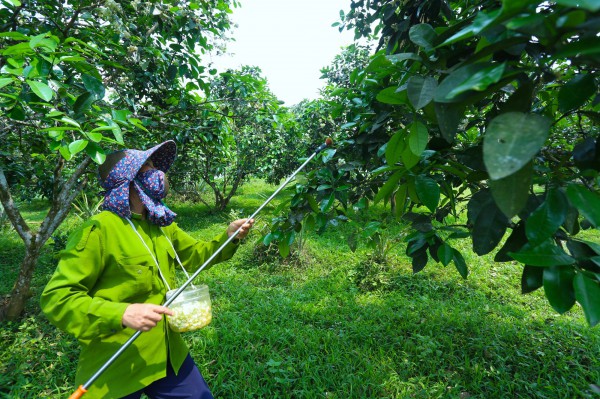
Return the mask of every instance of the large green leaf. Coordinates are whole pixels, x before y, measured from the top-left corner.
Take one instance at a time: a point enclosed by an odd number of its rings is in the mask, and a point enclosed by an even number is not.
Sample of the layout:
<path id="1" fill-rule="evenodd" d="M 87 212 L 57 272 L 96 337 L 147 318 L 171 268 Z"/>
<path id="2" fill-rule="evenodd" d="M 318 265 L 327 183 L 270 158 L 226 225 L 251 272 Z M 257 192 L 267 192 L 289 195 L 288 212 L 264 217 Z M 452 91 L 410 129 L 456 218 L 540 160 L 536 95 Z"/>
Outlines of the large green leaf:
<path id="1" fill-rule="evenodd" d="M 392 166 L 399 162 L 401 155 L 405 148 L 405 144 L 404 139 L 405 134 L 404 129 L 395 133 L 392 137 L 387 144 L 385 152 L 386 161 L 388 165 Z"/>
<path id="2" fill-rule="evenodd" d="M 437 82 L 432 76 L 424 77 L 416 75 L 409 78 L 407 82 L 407 94 L 409 100 L 415 109 L 420 109 L 424 107 L 433 100 L 437 86 Z"/>
<path id="3" fill-rule="evenodd" d="M 498 245 L 505 233 L 509 220 L 497 206 L 489 190 L 481 190 L 472 197 L 468 204 L 468 220 L 473 226 L 471 234 L 472 238 L 474 252 L 479 255 L 483 255 L 489 253 Z"/>
<path id="4" fill-rule="evenodd" d="M 478 34 L 485 29 L 493 24 L 496 20 L 500 14 L 501 9 L 497 9 L 488 13 L 479 12 L 473 21 L 473 23 L 468 25 L 460 31 L 455 34 L 449 38 L 438 47 L 440 47 L 459 41 L 466 39 Z"/>
<path id="5" fill-rule="evenodd" d="M 396 210 L 396 215 L 399 219 L 404 213 L 408 196 L 408 187 L 407 183 L 402 185 L 401 184 L 395 194 Z"/>
<path id="6" fill-rule="evenodd" d="M 582 273 L 578 273 L 574 278 L 574 284 L 575 296 L 577 300 L 581 305 L 589 325 L 593 327 L 600 322 L 600 282 L 597 280 L 593 280 Z"/>
<path id="7" fill-rule="evenodd" d="M 541 243 L 554 235 L 554 234 L 563 223 L 566 217 L 568 210 L 568 202 L 566 197 L 560 189 L 554 188 L 548 191 L 545 201 L 530 215 L 526 222 L 526 234 L 529 241 L 534 246 Z"/>
<path id="8" fill-rule="evenodd" d="M 535 291 L 543 286 L 543 280 L 544 268 L 526 265 L 525 264 L 523 271 L 521 281 L 521 290 L 522 294 L 526 294 Z"/>
<path id="9" fill-rule="evenodd" d="M 453 252 L 454 255 L 453 258 L 455 266 L 460 275 L 465 279 L 468 277 L 469 270 L 465 260 L 461 253 L 458 250 L 454 249 Z"/>
<path id="10" fill-rule="evenodd" d="M 497 65 L 493 64 L 487 65 L 483 68 L 470 76 L 464 81 L 457 85 L 447 94 L 446 98 L 451 99 L 465 92 L 472 90 L 479 91 L 483 91 L 493 84 L 498 82 L 502 78 L 506 65 L 505 63 Z"/>
<path id="11" fill-rule="evenodd" d="M 102 100 L 105 94 L 105 88 L 101 80 L 91 75 L 87 74 L 82 74 L 82 78 L 84 85 L 88 92 L 92 93 L 94 97 L 94 100 Z"/>
<path id="12" fill-rule="evenodd" d="M 460 102 L 468 99 L 468 93 L 463 94 L 461 95 L 451 96 L 450 92 L 463 83 L 472 76 L 476 74 L 487 67 L 487 64 L 479 63 L 471 64 L 457 69 L 448 75 L 439 85 L 436 90 L 434 101 L 441 103 L 447 103 Z"/>
<path id="13" fill-rule="evenodd" d="M 490 180 L 490 188 L 495 201 L 498 206 L 507 217 L 511 218 L 520 212 L 526 205 L 529 194 L 529 190 L 531 186 L 533 171 L 533 165 L 530 161 L 527 165 L 515 173 L 501 179 L 495 180 Z"/>
<path id="14" fill-rule="evenodd" d="M 427 127 L 423 124 L 419 122 L 413 122 L 409 127 L 409 131 L 408 142 L 410 150 L 416 155 L 420 157 L 427 147 L 427 145 L 429 138 Z"/>
<path id="15" fill-rule="evenodd" d="M 450 245 L 445 242 L 440 246 L 437 251 L 437 255 L 441 263 L 445 266 L 447 266 L 454 258 L 454 249 Z"/>
<path id="16" fill-rule="evenodd" d="M 49 101 L 53 98 L 54 94 L 53 90 L 46 84 L 42 82 L 37 81 L 27 80 L 26 82 L 34 93 L 39 97 L 45 101 Z"/>
<path id="17" fill-rule="evenodd" d="M 379 190 L 376 195 L 373 201 L 375 204 L 386 198 L 389 198 L 397 188 L 399 180 L 406 173 L 405 169 L 394 173 Z"/>
<path id="18" fill-rule="evenodd" d="M 435 115 L 437 119 L 439 128 L 443 137 L 447 142 L 452 143 L 454 140 L 460 123 L 464 116 L 465 107 L 463 105 L 435 102 Z"/>
<path id="19" fill-rule="evenodd" d="M 591 192 L 583 186 L 575 184 L 571 184 L 567 189 L 567 195 L 570 201 L 589 222 L 596 227 L 600 227 L 600 197 L 595 193 Z"/>
<path id="20" fill-rule="evenodd" d="M 88 140 L 87 140 L 82 139 L 71 142 L 68 147 L 69 151 L 72 155 L 74 155 L 84 150 L 85 148 L 88 144 Z"/>
<path id="21" fill-rule="evenodd" d="M 574 7 L 583 8 L 593 12 L 600 10 L 600 2 L 597 0 L 555 0 L 555 3 L 566 6 L 570 7 Z"/>
<path id="22" fill-rule="evenodd" d="M 571 265 L 575 263 L 575 259 L 565 253 L 563 249 L 559 247 L 550 239 L 538 245 L 534 246 L 527 244 L 517 252 L 509 252 L 509 255 L 519 262 L 527 265 L 545 267 Z"/>
<path id="23" fill-rule="evenodd" d="M 431 212 L 435 211 L 438 205 L 440 198 L 440 190 L 439 186 L 436 181 L 429 177 L 421 175 L 415 176 L 415 186 L 418 198 Z"/>
<path id="24" fill-rule="evenodd" d="M 387 104 L 407 104 L 408 98 L 406 90 L 398 91 L 398 86 L 393 86 L 382 90 L 378 93 L 376 97 L 377 101 Z"/>
<path id="25" fill-rule="evenodd" d="M 88 142 L 88 144 L 85 148 L 86 153 L 95 163 L 99 164 L 103 164 L 106 159 L 106 154 L 102 148 L 100 146 L 93 142 Z"/>
<path id="26" fill-rule="evenodd" d="M 82 114 L 90 108 L 94 101 L 94 96 L 89 92 L 85 92 L 78 97 L 73 106 L 73 109 L 76 115 L 78 116 Z"/>
<path id="27" fill-rule="evenodd" d="M 494 203 L 487 206 L 475 221 L 472 232 L 473 246 L 473 251 L 479 255 L 483 255 L 492 251 L 500 242 L 506 231 L 508 221 L 505 215 Z"/>
<path id="28" fill-rule="evenodd" d="M 572 308 L 576 300 L 573 285 L 573 281 L 575 274 L 573 268 L 568 266 L 553 266 L 544 269 L 543 280 L 543 285 L 545 294 L 551 305 L 557 312 L 561 314 L 566 312 Z"/>
<path id="29" fill-rule="evenodd" d="M 0 78 L 0 89 L 15 81 L 13 78 Z"/>
<path id="30" fill-rule="evenodd" d="M 525 229 L 523 220 L 514 227 L 512 233 L 511 233 L 502 247 L 496 254 L 494 258 L 494 262 L 506 262 L 513 261 L 513 258 L 508 255 L 508 253 L 513 252 L 517 252 L 527 243 L 527 239 L 525 233 Z"/>
<path id="31" fill-rule="evenodd" d="M 491 121 L 486 131 L 483 148 L 484 162 L 491 179 L 497 180 L 510 175 L 524 167 L 541 149 L 549 135 L 550 121 L 546 118 L 539 115 L 514 112 L 509 112 L 498 116 Z"/>
<path id="32" fill-rule="evenodd" d="M 591 74 L 578 74 L 563 86 L 560 88 L 558 95 L 558 104 L 560 112 L 567 112 L 571 110 L 576 109 L 583 105 L 596 91 L 596 86 L 594 78 Z"/>
<path id="33" fill-rule="evenodd" d="M 436 33 L 431 25 L 422 23 L 424 24 L 413 25 L 409 31 L 409 37 L 412 42 L 423 48 L 427 50 L 431 49 L 433 47 L 433 43 L 437 37 Z"/>

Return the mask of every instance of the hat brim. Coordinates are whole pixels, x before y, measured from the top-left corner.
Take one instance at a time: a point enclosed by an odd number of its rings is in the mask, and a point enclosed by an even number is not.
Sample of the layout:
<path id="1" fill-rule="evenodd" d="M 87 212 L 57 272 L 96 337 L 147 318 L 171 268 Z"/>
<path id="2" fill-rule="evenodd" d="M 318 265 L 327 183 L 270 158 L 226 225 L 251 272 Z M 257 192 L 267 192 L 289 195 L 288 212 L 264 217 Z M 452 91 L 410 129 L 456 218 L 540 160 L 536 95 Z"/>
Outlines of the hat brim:
<path id="1" fill-rule="evenodd" d="M 176 157 L 177 149 L 175 142 L 172 140 L 168 140 L 149 149 L 145 151 L 148 154 L 146 160 L 150 158 L 156 168 L 166 173 L 172 165 Z"/>

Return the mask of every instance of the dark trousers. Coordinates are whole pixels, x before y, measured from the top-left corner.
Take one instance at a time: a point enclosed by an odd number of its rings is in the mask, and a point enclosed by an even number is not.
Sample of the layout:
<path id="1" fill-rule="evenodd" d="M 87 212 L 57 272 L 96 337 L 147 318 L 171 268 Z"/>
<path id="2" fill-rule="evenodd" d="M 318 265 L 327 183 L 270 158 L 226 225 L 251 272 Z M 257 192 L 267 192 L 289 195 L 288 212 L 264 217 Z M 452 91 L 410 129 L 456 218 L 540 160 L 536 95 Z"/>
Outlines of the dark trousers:
<path id="1" fill-rule="evenodd" d="M 148 386 L 141 390 L 121 398 L 124 399 L 139 399 L 144 392 L 150 399 L 214 399 L 206 383 L 197 367 L 189 354 L 179 370 L 179 375 L 176 375 L 168 361 L 167 376 L 154 382 Z"/>

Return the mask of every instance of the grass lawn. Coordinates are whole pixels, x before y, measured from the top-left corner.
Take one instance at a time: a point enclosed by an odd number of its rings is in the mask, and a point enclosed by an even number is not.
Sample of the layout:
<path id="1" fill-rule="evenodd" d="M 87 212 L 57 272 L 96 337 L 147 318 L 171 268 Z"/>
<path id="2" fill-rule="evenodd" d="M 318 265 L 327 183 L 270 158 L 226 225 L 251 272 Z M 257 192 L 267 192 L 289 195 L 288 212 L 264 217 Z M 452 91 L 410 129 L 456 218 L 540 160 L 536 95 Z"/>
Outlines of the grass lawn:
<path id="1" fill-rule="evenodd" d="M 467 242 L 452 244 L 462 249 L 470 269 L 469 279 L 462 279 L 452 264 L 445 268 L 431 261 L 422 273 L 414 274 L 401 244 L 390 253 L 390 266 L 373 276 L 380 288 L 367 291 L 356 285 L 356 276 L 364 275 L 367 250 L 363 245 L 353 254 L 345 243 L 347 226 L 337 226 L 318 236 L 310 233 L 302 253 L 291 261 L 257 255 L 253 238 L 243 245 L 233 259 L 201 274 L 198 281 L 210 285 L 214 321 L 202 330 L 184 334 L 194 357 L 216 398 L 566 398 L 600 398 L 594 386 L 600 384 L 600 328 L 589 328 L 578 305 L 562 316 L 554 312 L 540 291 L 522 296 L 519 291 L 522 266 L 512 263 L 495 263 L 492 256 L 478 257 L 471 252 Z M 0 398 L 65 398 L 75 389 L 73 381 L 78 349 L 76 341 L 49 324 L 39 310 L 38 297 L 56 265 L 50 243 L 40 260 L 32 285 L 33 296 L 21 321 L 0 324 Z M 225 228 L 231 212 L 216 214 L 199 205 L 177 204 L 172 207 L 179 213 L 178 224 L 197 238 L 208 239 Z M 20 240 L 13 231 L 5 228 L 0 236 L 0 295 L 9 294 L 23 253 Z M 257 181 L 244 186 L 229 208 L 243 215 L 250 214 L 274 188 Z M 41 220 L 40 204 L 32 204 L 24 216 L 29 220 Z M 79 222 L 73 216 L 59 229 L 61 238 Z M 263 222 L 270 219 L 271 205 L 260 215 Z"/>

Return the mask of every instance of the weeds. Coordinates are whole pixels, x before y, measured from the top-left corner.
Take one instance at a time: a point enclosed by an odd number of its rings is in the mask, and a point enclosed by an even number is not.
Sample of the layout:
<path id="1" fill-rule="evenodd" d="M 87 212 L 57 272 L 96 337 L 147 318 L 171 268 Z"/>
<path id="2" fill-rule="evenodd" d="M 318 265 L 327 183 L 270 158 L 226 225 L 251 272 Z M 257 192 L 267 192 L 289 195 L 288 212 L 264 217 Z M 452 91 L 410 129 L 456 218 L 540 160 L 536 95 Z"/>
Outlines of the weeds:
<path id="1" fill-rule="evenodd" d="M 456 240 L 472 272 L 465 281 L 453 268 L 431 264 L 415 275 L 402 245 L 396 245 L 385 252 L 386 265 L 372 263 L 375 252 L 363 242 L 351 253 L 343 237 L 349 236 L 349 226 L 328 229 L 321 237 L 308 232 L 301 257 L 304 267 L 281 263 L 269 248 L 264 259 L 255 253 L 260 228 L 258 223 L 252 239 L 241 245 L 234 258 L 199 275 L 210 286 L 213 305 L 213 323 L 199 331 L 183 334 L 192 354 L 214 394 L 219 399 L 282 398 L 288 399 L 437 398 L 537 398 L 592 399 L 600 397 L 600 330 L 588 327 L 582 311 L 576 307 L 562 316 L 554 312 L 540 291 L 524 296 L 519 294 L 521 266 L 511 263 L 495 264 L 493 256 L 479 257 L 469 253 L 468 243 Z M 43 254 L 31 288 L 35 294 L 22 321 L 0 324 L 0 399 L 64 398 L 74 390 L 73 380 L 78 350 L 75 340 L 51 326 L 37 308 L 40 292 L 53 271 L 52 247 Z M 195 205 L 181 204 L 174 206 L 183 226 L 192 236 L 209 239 L 223 230 L 232 215 L 217 215 Z M 0 297 L 9 292 L 23 249 L 15 232 L 0 235 L 0 276 Z M 259 200 L 256 193 L 272 189 L 266 185 L 256 185 L 232 202 L 236 209 L 254 209 Z M 360 289 L 353 278 L 359 273 L 364 283 L 376 281 L 368 274 L 379 271 L 384 289 Z M 400 225 L 386 230 L 394 241 L 403 236 Z"/>

